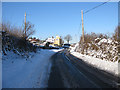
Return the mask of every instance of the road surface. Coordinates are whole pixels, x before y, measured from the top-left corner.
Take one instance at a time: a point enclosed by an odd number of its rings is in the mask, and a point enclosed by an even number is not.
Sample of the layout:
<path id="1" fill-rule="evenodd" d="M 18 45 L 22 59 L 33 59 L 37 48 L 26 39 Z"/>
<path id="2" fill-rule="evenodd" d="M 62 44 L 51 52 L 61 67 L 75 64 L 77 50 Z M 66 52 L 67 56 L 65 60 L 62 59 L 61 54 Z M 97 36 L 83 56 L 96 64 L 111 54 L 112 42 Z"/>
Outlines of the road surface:
<path id="1" fill-rule="evenodd" d="M 71 55 L 65 50 L 64 50 L 62 51 L 61 51 L 57 53 L 51 57 L 52 62 L 52 66 L 50 76 L 48 82 L 48 88 L 109 88 L 116 87 L 115 81 L 116 83 L 117 81 L 119 79 L 115 77 L 110 74 L 107 73 L 103 71 L 97 69 L 87 64 L 80 59 L 77 58 Z"/>

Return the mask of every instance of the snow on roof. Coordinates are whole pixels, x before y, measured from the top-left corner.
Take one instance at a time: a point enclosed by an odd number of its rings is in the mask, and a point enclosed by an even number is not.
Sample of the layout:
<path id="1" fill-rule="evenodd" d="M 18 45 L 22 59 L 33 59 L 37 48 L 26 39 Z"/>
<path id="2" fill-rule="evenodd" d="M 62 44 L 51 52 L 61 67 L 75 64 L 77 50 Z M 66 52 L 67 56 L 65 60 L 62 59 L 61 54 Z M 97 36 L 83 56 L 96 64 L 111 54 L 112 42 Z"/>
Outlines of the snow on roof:
<path id="1" fill-rule="evenodd" d="M 54 38 L 49 38 L 45 41 L 48 42 L 54 43 Z"/>

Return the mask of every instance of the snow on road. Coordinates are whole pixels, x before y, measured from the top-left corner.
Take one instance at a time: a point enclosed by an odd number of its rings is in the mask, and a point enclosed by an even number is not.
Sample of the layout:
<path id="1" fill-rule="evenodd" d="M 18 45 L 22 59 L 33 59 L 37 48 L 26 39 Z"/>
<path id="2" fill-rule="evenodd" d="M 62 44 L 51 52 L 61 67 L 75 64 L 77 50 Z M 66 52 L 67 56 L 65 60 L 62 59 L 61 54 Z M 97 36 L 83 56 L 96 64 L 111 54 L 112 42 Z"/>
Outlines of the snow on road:
<path id="1" fill-rule="evenodd" d="M 35 53 L 29 53 L 31 54 L 31 58 L 30 56 L 26 61 L 26 58 L 20 57 L 22 56 L 17 55 L 12 52 L 8 52 L 8 55 L 7 56 L 3 56 L 2 67 L 2 87 L 5 88 L 43 88 L 47 87 L 47 82 L 48 80 L 51 67 L 51 64 L 50 57 L 54 54 L 60 50 L 42 50 L 42 48 L 39 52 Z"/>
<path id="2" fill-rule="evenodd" d="M 92 65 L 97 68 L 102 69 L 100 70 L 104 70 L 113 74 L 117 76 L 118 74 L 118 62 L 116 61 L 117 62 L 113 62 L 106 60 L 99 59 L 91 56 L 81 54 L 77 52 L 74 52 L 72 49 L 71 54 L 81 59 L 87 63 L 88 63 Z"/>

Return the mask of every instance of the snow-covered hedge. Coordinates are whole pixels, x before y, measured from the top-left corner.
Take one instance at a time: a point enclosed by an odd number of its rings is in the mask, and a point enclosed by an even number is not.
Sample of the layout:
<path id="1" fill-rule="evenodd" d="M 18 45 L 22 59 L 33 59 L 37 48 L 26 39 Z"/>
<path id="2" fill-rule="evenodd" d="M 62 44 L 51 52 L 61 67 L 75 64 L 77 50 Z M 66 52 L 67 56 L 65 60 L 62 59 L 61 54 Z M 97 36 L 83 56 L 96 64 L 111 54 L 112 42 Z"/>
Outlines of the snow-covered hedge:
<path id="1" fill-rule="evenodd" d="M 94 66 L 95 67 L 113 74 L 114 75 L 118 76 L 120 75 L 119 71 L 120 73 L 118 66 L 120 63 L 117 62 L 120 62 L 120 46 L 119 42 L 114 40 L 115 39 L 107 38 L 97 38 L 99 37 L 95 38 L 94 40 L 86 42 L 83 45 L 81 42 L 77 43 L 74 47 L 70 47 L 70 53 L 75 56 L 81 59 L 85 62 Z M 84 46 L 84 51 L 83 49 Z"/>
<path id="2" fill-rule="evenodd" d="M 93 41 L 85 43 L 84 44 L 80 43 L 76 44 L 75 48 L 74 46 L 74 51 L 87 55 L 102 59 L 111 61 L 116 62 L 114 61 L 119 61 L 120 57 L 119 59 L 118 50 L 118 48 L 119 42 L 116 41 L 109 38 L 108 39 L 104 38 L 95 38 Z M 84 46 L 84 50 L 82 53 L 83 48 Z"/>
<path id="3" fill-rule="evenodd" d="M 12 51 L 17 54 L 19 55 L 23 55 L 23 53 L 27 52 L 25 51 L 29 52 L 33 51 L 36 52 L 37 48 L 37 47 L 32 45 L 32 44 L 25 40 L 21 37 L 17 37 L 12 35 L 5 31 L 0 32 L 2 33 L 2 53 L 5 55 L 7 55 L 7 51 Z"/>

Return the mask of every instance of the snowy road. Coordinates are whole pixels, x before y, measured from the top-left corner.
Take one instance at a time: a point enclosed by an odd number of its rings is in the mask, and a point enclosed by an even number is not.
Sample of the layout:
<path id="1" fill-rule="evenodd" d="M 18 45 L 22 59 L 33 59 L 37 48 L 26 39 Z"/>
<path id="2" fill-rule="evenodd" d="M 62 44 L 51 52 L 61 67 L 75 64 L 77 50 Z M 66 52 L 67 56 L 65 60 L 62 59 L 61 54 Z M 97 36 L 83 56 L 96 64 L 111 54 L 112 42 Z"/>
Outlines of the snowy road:
<path id="1" fill-rule="evenodd" d="M 42 48 L 39 52 L 35 53 L 30 53 L 30 57 L 29 58 L 25 58 L 18 55 L 12 52 L 8 52 L 7 55 L 8 56 L 3 56 L 2 67 L 2 87 L 5 88 L 48 88 L 59 88 L 63 87 L 68 88 L 72 88 L 76 87 L 81 88 L 97 88 L 112 87 L 114 81 L 115 82 L 116 82 L 117 78 L 113 76 L 97 69 L 92 67 L 93 66 L 88 65 L 82 61 L 82 60 L 75 57 L 68 53 L 64 50 L 42 50 Z"/>
<path id="2" fill-rule="evenodd" d="M 64 88 L 62 87 L 69 88 L 110 88 L 114 86 L 113 83 L 113 81 L 117 80 L 117 78 L 111 75 L 101 71 L 88 65 L 75 57 L 68 55 L 70 54 L 65 54 L 65 52 L 60 52 L 56 54 L 52 57 L 53 63 L 53 65 L 51 71 L 50 77 L 48 83 L 48 88 Z"/>

